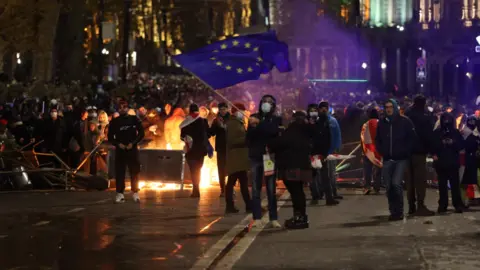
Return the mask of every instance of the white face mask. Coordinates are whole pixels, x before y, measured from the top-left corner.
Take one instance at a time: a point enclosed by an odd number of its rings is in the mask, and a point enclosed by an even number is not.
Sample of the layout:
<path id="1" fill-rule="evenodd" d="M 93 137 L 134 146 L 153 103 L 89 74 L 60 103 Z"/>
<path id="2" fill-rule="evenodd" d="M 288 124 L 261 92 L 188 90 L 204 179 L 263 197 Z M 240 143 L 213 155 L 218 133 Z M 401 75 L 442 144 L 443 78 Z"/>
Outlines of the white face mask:
<path id="1" fill-rule="evenodd" d="M 309 112 L 310 117 L 314 118 L 318 117 L 318 112 Z"/>
<path id="2" fill-rule="evenodd" d="M 243 112 L 239 111 L 238 110 L 235 114 L 235 115 L 237 118 L 238 119 L 243 121 L 244 117 L 244 116 Z"/>
<path id="3" fill-rule="evenodd" d="M 58 114 L 57 112 L 51 112 L 51 114 L 50 114 L 52 118 L 57 118 Z"/>
<path id="4" fill-rule="evenodd" d="M 273 106 L 269 103 L 266 102 L 261 105 L 261 109 L 263 113 L 269 113 L 271 111 L 272 107 Z"/>

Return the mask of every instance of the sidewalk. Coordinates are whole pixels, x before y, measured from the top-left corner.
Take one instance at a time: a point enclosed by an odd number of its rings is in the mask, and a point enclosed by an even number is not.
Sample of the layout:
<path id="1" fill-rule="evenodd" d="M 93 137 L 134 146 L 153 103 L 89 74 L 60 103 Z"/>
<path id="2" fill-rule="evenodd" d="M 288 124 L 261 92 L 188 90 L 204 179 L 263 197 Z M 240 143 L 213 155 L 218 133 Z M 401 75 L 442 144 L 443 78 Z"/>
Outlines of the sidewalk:
<path id="1" fill-rule="evenodd" d="M 233 269 L 323 269 L 327 270 L 344 269 L 386 270 L 391 269 L 413 270 L 418 269 L 450 269 L 459 270 L 480 269 L 478 242 L 480 238 L 480 212 L 470 212 L 462 214 L 450 213 L 446 216 L 424 217 L 413 218 L 399 222 L 388 222 L 387 198 L 383 195 L 375 196 L 347 195 L 340 205 L 335 207 L 318 206 L 306 208 L 310 219 L 310 228 L 305 230 L 289 231 L 262 231 L 237 262 Z M 278 215 L 282 221 L 292 215 L 291 204 L 288 200 Z M 429 190 L 427 196 L 429 209 L 436 210 L 437 193 Z"/>

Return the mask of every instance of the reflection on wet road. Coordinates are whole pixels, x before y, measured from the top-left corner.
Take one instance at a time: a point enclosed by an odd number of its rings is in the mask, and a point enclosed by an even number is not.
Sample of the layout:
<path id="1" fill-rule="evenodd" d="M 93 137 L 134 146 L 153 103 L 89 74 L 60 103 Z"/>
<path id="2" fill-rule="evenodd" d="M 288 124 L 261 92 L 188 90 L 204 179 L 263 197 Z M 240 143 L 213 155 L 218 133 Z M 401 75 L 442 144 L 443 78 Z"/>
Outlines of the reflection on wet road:
<path id="1" fill-rule="evenodd" d="M 142 194 L 144 198 L 141 204 L 127 203 L 119 205 L 113 204 L 111 199 L 114 194 L 110 192 L 67 192 L 0 194 L 0 269 L 133 269 L 188 269 L 215 243 L 233 226 L 246 216 L 242 214 L 223 217 L 224 201 L 218 194 L 215 188 L 206 192 L 199 201 L 188 197 L 188 191 L 147 191 Z"/>

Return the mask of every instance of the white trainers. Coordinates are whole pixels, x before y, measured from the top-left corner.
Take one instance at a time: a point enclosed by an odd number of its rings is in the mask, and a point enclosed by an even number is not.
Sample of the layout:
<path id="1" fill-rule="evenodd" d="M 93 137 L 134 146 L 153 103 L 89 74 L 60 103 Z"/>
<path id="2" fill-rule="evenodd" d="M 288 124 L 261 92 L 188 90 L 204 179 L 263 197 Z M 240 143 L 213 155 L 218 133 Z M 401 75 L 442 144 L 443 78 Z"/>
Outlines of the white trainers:
<path id="1" fill-rule="evenodd" d="M 274 229 L 282 228 L 282 226 L 277 220 L 273 220 L 271 221 L 267 224 L 266 228 L 276 228 Z"/>
<path id="2" fill-rule="evenodd" d="M 124 203 L 125 201 L 124 194 L 120 193 L 118 193 L 116 194 L 115 203 Z"/>
<path id="3" fill-rule="evenodd" d="M 262 228 L 263 226 L 263 224 L 261 220 L 254 220 L 253 225 L 252 223 L 252 228 Z"/>
<path id="4" fill-rule="evenodd" d="M 133 201 L 137 203 L 138 203 L 140 202 L 140 198 L 138 192 L 134 192 L 132 198 L 133 196 Z"/>

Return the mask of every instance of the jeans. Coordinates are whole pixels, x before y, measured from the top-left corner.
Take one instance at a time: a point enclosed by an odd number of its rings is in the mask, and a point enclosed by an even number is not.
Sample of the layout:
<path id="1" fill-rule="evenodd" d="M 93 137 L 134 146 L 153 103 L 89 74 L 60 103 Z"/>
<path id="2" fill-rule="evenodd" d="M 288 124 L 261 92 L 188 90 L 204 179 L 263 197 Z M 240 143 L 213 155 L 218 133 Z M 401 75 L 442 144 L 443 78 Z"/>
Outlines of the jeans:
<path id="1" fill-rule="evenodd" d="M 276 189 L 276 175 L 268 176 L 264 176 L 263 161 L 251 161 L 252 175 L 252 204 L 253 220 L 259 220 L 262 218 L 261 199 L 261 194 L 263 179 L 265 179 L 267 195 L 269 216 L 270 220 L 277 220 L 278 218 L 277 208 Z"/>
<path id="2" fill-rule="evenodd" d="M 294 181 L 284 180 L 284 183 L 287 189 L 290 194 L 292 202 L 294 216 L 305 216 L 306 214 L 306 199 L 304 191 L 304 182 L 300 181 Z"/>
<path id="3" fill-rule="evenodd" d="M 337 180 L 336 167 L 337 161 L 335 160 L 329 160 L 328 162 L 327 160 L 328 176 L 330 181 L 331 187 L 331 191 L 334 197 L 338 195 L 337 190 Z"/>
<path id="4" fill-rule="evenodd" d="M 324 194 L 327 201 L 331 201 L 333 200 L 333 196 L 331 182 L 329 177 L 329 173 L 327 165 L 327 162 L 323 162 L 322 165 L 323 165 L 321 169 L 313 170 L 313 180 L 311 184 L 310 182 L 310 187 L 312 198 L 313 199 L 317 200 L 321 199 Z"/>
<path id="5" fill-rule="evenodd" d="M 379 191 L 381 187 L 381 169 L 373 164 L 365 155 L 363 158 L 364 184 L 364 188 L 369 189 L 372 185 L 372 181 L 373 179 L 373 187 L 375 191 Z"/>
<path id="6" fill-rule="evenodd" d="M 238 180 L 240 184 L 241 193 L 246 206 L 246 210 L 250 210 L 251 208 L 251 201 L 249 192 L 248 187 L 248 178 L 247 171 L 240 171 L 229 175 L 225 189 L 225 193 L 226 207 L 232 209 L 230 208 L 234 208 L 233 193 L 234 188 L 235 184 Z"/>
<path id="7" fill-rule="evenodd" d="M 387 195 L 390 213 L 393 216 L 402 216 L 403 214 L 404 201 L 403 196 L 403 191 L 402 180 L 406 169 L 408 164 L 408 160 L 389 160 L 384 162 L 382 170 L 382 175 L 384 182 L 386 186 L 386 195 Z"/>

